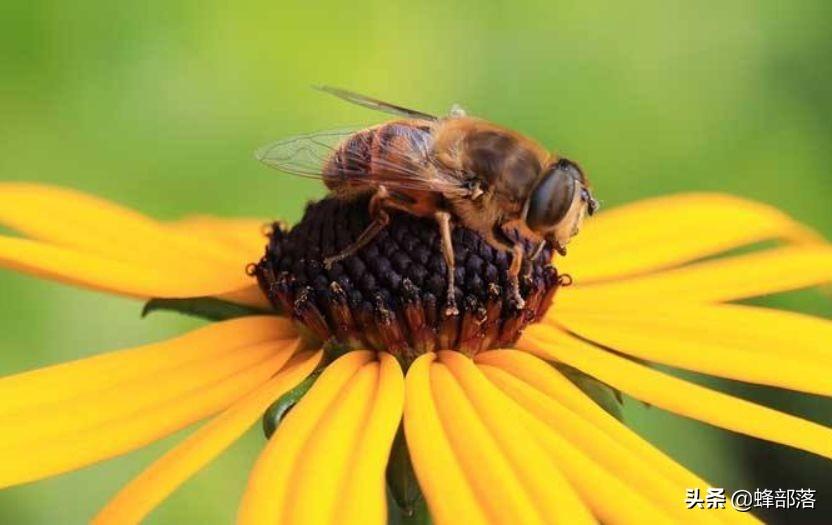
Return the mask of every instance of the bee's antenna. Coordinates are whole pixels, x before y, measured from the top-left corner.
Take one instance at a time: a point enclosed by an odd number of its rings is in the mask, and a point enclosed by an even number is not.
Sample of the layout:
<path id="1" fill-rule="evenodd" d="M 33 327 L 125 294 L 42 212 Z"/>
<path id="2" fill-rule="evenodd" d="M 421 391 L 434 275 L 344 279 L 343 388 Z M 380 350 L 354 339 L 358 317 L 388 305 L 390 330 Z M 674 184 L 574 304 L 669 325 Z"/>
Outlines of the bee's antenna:
<path id="1" fill-rule="evenodd" d="M 582 199 L 586 202 L 587 206 L 587 213 L 591 216 L 600 208 L 601 204 L 598 200 L 593 197 L 591 193 L 588 189 L 584 188 L 581 195 Z"/>

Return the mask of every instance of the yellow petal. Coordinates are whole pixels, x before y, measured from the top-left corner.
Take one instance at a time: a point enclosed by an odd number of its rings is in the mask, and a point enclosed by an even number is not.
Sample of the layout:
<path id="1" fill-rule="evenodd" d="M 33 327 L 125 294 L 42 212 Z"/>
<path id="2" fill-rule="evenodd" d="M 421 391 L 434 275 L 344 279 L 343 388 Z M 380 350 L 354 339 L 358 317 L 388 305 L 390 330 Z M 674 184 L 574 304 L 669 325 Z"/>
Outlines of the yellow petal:
<path id="1" fill-rule="evenodd" d="M 430 368 L 436 357 L 434 353 L 426 353 L 415 360 L 409 368 L 405 382 L 404 430 L 415 473 L 430 510 L 433 521 L 440 525 L 462 523 L 469 525 L 488 524 L 484 509 L 478 501 L 461 463 L 451 445 L 448 435 L 438 414 L 431 387 Z"/>
<path id="2" fill-rule="evenodd" d="M 268 225 L 268 221 L 246 218 L 225 218 L 197 215 L 188 217 L 172 224 L 178 230 L 203 238 L 210 237 L 236 250 L 248 260 L 255 262 L 263 255 L 268 240 L 263 228 Z"/>
<path id="3" fill-rule="evenodd" d="M 492 523 L 544 523 L 544 518 L 534 506 L 530 496 L 521 485 L 518 472 L 513 471 L 511 464 L 475 413 L 445 364 L 433 363 L 430 370 L 431 387 L 435 399 L 442 400 L 436 404 L 438 414 L 456 456 L 483 509 Z"/>
<path id="4" fill-rule="evenodd" d="M 124 487 L 99 513 L 92 522 L 101 525 L 111 523 L 115 524 L 138 523 L 177 488 L 195 473 L 203 468 L 235 441 L 260 417 L 270 404 L 298 383 L 312 371 L 320 360 L 321 352 L 300 354 L 282 371 L 263 385 L 236 403 L 156 461 Z"/>
<path id="5" fill-rule="evenodd" d="M 551 360 L 557 360 L 578 369 L 619 390 L 658 407 L 730 430 L 809 451 L 832 459 L 832 430 L 811 422 L 688 382 L 649 368 L 574 338 L 556 329 L 541 324 L 528 328 L 518 344 L 518 348 Z"/>
<path id="6" fill-rule="evenodd" d="M 688 488 L 699 488 L 704 493 L 710 485 L 658 449 L 605 411 L 551 365 L 527 353 L 514 350 L 495 350 L 478 354 L 476 361 L 487 376 L 537 420 L 536 429 L 541 422 L 570 443 L 554 440 L 542 432 L 535 432 L 550 452 L 556 451 L 566 473 L 581 492 L 582 497 L 599 512 L 598 516 L 605 522 L 625 519 L 641 506 L 638 498 L 647 495 L 650 504 L 657 506 L 681 523 L 696 517 L 699 522 L 724 521 L 744 523 L 759 523 L 752 515 L 729 511 L 725 515 L 692 516 L 678 498 Z M 591 468 L 579 468 L 568 448 L 571 444 L 606 472 L 601 476 Z M 601 479 L 608 475 L 614 476 L 617 481 L 605 483 L 602 489 L 586 477 Z M 613 490 L 623 496 L 611 499 L 601 495 L 607 490 Z M 628 490 L 638 494 L 636 498 L 624 497 Z"/>
<path id="7" fill-rule="evenodd" d="M 203 274 L 184 271 L 175 271 L 165 266 L 148 266 L 119 261 L 102 256 L 80 252 L 31 240 L 0 236 L 0 267 L 5 267 L 39 277 L 96 290 L 115 293 L 143 299 L 155 297 L 166 297 L 173 298 L 203 296 L 220 296 L 258 306 L 263 306 L 267 304 L 261 292 L 258 296 L 251 293 L 252 288 L 251 279 L 242 269 L 207 276 Z"/>
<path id="8" fill-rule="evenodd" d="M 179 263 L 182 267 L 191 266 L 195 272 L 212 263 L 229 265 L 239 269 L 243 260 L 211 237 L 203 238 L 178 231 L 131 210 L 101 199 L 71 189 L 35 184 L 6 182 L 0 184 L 0 223 L 23 233 L 29 237 L 78 251 L 130 262 L 155 264 L 160 261 Z"/>
<path id="9" fill-rule="evenodd" d="M 261 309 L 271 309 L 272 307 L 270 303 L 260 288 L 257 284 L 248 284 L 244 286 L 226 291 L 219 291 L 213 292 L 209 295 L 228 301 L 239 304 Z"/>
<path id="10" fill-rule="evenodd" d="M 490 380 L 526 411 L 517 419 L 523 421 L 531 434 L 543 445 L 599 519 L 605 523 L 635 523 L 684 522 L 692 518 L 679 496 L 688 488 L 698 487 L 705 492 L 705 485 L 680 485 L 662 476 L 621 444 L 593 425 L 555 401 L 496 366 L 480 365 L 482 371 Z M 696 517 L 700 522 L 718 522 L 717 516 L 711 514 Z"/>
<path id="11" fill-rule="evenodd" d="M 469 359 L 457 352 L 440 352 L 439 357 L 444 367 L 435 364 L 430 373 L 436 395 L 448 408 L 445 424 L 462 460 L 467 462 L 467 472 L 484 505 L 492 503 L 490 511 L 496 522 L 507 516 L 505 523 L 516 522 L 530 523 L 525 519 L 538 519 L 544 523 L 593 523 L 591 515 L 550 457 L 529 430 L 516 424 L 522 412 L 486 380 Z M 513 512 L 510 487 L 518 490 L 517 501 L 523 501 L 527 508 Z M 508 470 L 502 471 L 502 464 L 495 469 L 489 464 L 503 456 Z M 445 410 L 443 406 L 439 411 L 441 416 Z M 527 511 L 530 518 L 522 518 Z"/>
<path id="12" fill-rule="evenodd" d="M 599 431 L 607 435 L 610 440 L 626 448 L 630 454 L 645 465 L 644 472 L 649 476 L 651 471 L 681 487 L 706 487 L 708 484 L 674 461 L 601 408 L 565 377 L 547 363 L 527 353 L 515 350 L 494 350 L 477 355 L 476 361 L 482 365 L 496 367 L 522 381 L 539 393 L 545 395 L 552 407 L 562 406 L 592 425 Z"/>
<path id="13" fill-rule="evenodd" d="M 659 508 L 603 468 L 603 460 L 584 453 L 566 439 L 557 434 L 556 426 L 549 426 L 534 415 L 534 400 L 522 396 L 523 392 L 517 388 L 529 387 L 498 368 L 481 364 L 480 369 L 486 377 L 504 393 L 512 397 L 518 406 L 524 409 L 516 418 L 544 448 L 554 462 L 563 470 L 564 474 L 597 518 L 604 523 L 638 523 L 649 516 L 651 522 L 668 522 L 667 518 Z M 569 419 L 557 420 L 557 425 L 570 425 Z M 653 500 L 657 499 L 657 494 L 647 492 Z M 597 437 L 591 434 L 590 440 L 595 441 Z M 511 380 L 521 385 L 511 385 Z"/>
<path id="14" fill-rule="evenodd" d="M 328 366 L 310 390 L 285 418 L 261 454 L 251 474 L 240 508 L 238 520 L 241 524 L 286 522 L 287 515 L 298 502 L 288 499 L 288 493 L 297 480 L 296 472 L 305 468 L 308 458 L 302 456 L 309 441 L 314 438 L 322 439 L 327 436 L 319 436 L 318 427 L 326 417 L 334 417 L 341 412 L 338 408 L 346 405 L 352 416 L 363 410 L 362 403 L 369 403 L 373 382 L 367 379 L 367 373 L 376 373 L 371 366 L 358 379 L 359 371 L 373 360 L 374 353 L 363 351 L 354 351 L 346 354 Z M 346 444 L 334 445 L 333 456 L 343 458 L 344 448 L 353 443 L 352 436 L 343 435 Z M 355 416 L 342 421 L 347 428 L 336 431 L 332 437 L 339 438 L 347 430 L 354 428 Z M 314 491 L 306 497 L 316 501 Z M 330 473 L 336 477 L 343 472 Z M 321 484 L 332 481 L 321 479 Z"/>
<path id="15" fill-rule="evenodd" d="M 283 342 L 275 341 L 238 349 L 217 358 L 188 363 L 180 367 L 166 370 L 109 388 L 55 403 L 26 408 L 0 418 L 0 428 L 9 429 L 0 435 L 0 450 L 28 444 L 34 449 L 34 444 L 59 439 L 63 436 L 81 433 L 98 427 L 116 424 L 127 416 L 151 410 L 155 407 L 179 400 L 199 392 L 224 379 L 269 360 L 273 362 L 276 370 L 288 361 L 296 346 L 297 341 Z"/>
<path id="16" fill-rule="evenodd" d="M 0 238 L 0 265 L 35 275 L 89 288 L 141 298 L 168 297 L 216 296 L 254 306 L 268 306 L 261 294 L 251 294 L 253 280 L 245 272 L 246 265 L 260 258 L 259 252 L 253 258 L 250 246 L 244 250 L 237 246 L 232 246 L 215 236 L 200 235 L 158 222 L 128 209 L 76 191 L 50 186 L 21 183 L 0 183 L 0 223 L 31 237 L 33 241 L 7 237 Z M 266 240 L 261 239 L 261 252 Z"/>
<path id="17" fill-rule="evenodd" d="M 128 414 L 116 421 L 110 421 L 103 425 L 66 434 L 54 439 L 0 448 L 0 487 L 32 481 L 65 472 L 133 450 L 183 428 L 192 423 L 224 409 L 270 378 L 286 359 L 279 354 L 264 361 L 181 398 L 137 412 Z"/>
<path id="18" fill-rule="evenodd" d="M 832 322 L 817 318 L 744 306 L 726 305 L 666 305 L 662 308 L 635 309 L 615 311 L 558 311 L 555 324 L 564 327 L 570 332 L 620 352 L 651 361 L 722 377 L 823 395 L 832 396 L 832 350 L 823 342 L 832 343 Z"/>
<path id="19" fill-rule="evenodd" d="M 297 335 L 290 321 L 275 316 L 251 316 L 211 324 L 174 339 L 154 344 L 111 352 L 79 360 L 51 366 L 0 378 L 0 397 L 3 401 L 0 414 L 9 414 L 22 409 L 32 411 L 45 404 L 70 400 L 87 394 L 115 388 L 130 381 L 151 377 L 160 372 L 203 361 L 209 362 L 238 349 L 280 339 L 291 339 Z"/>
<path id="20" fill-rule="evenodd" d="M 631 305 L 651 301 L 657 298 L 688 301 L 727 301 L 809 287 L 832 281 L 832 245 L 814 245 L 803 247 L 785 247 L 695 264 L 646 276 L 575 287 L 562 294 L 561 298 L 565 304 L 573 304 L 577 307 L 587 308 L 592 304 L 627 302 Z"/>
<path id="21" fill-rule="evenodd" d="M 586 222 L 582 232 L 573 240 L 567 257 L 557 259 L 558 270 L 571 274 L 579 284 L 645 273 L 674 266 L 741 246 L 772 239 L 781 239 L 796 243 L 817 242 L 821 240 L 819 236 L 776 209 L 763 204 L 721 194 L 684 194 L 644 200 L 600 213 Z"/>
<path id="22" fill-rule="evenodd" d="M 369 417 L 362 429 L 358 444 L 352 453 L 351 462 L 347 469 L 347 478 L 342 484 L 342 491 L 336 494 L 337 508 L 334 514 L 338 523 L 359 525 L 375 523 L 382 524 L 387 523 L 386 492 L 385 472 L 390 451 L 396 431 L 401 420 L 404 402 L 404 379 L 400 365 L 392 355 L 385 353 L 379 354 L 380 362 L 379 379 Z"/>
<path id="23" fill-rule="evenodd" d="M 314 429 L 291 468 L 288 486 L 284 488 L 287 504 L 283 508 L 281 523 L 291 524 L 324 523 L 338 523 L 338 517 L 335 513 L 341 489 L 347 476 L 351 453 L 358 445 L 361 428 L 368 416 L 378 377 L 378 364 L 374 362 L 363 366 L 347 384 L 340 395 L 331 405 Z M 289 466 L 289 462 L 285 461 L 278 467 Z M 375 497 L 382 497 L 380 493 L 375 493 Z"/>

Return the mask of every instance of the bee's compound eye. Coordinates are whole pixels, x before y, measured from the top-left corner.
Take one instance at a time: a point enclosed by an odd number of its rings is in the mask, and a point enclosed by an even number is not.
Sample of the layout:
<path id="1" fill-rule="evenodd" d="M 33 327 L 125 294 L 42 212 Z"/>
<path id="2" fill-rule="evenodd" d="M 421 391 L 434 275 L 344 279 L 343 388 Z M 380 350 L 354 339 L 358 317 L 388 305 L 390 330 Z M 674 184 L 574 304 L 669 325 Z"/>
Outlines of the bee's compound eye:
<path id="1" fill-rule="evenodd" d="M 550 230 L 554 227 L 565 217 L 573 202 L 578 186 L 578 179 L 579 173 L 570 162 L 558 162 L 550 167 L 534 189 L 530 197 L 526 219 L 526 223 L 531 230 L 540 232 Z"/>

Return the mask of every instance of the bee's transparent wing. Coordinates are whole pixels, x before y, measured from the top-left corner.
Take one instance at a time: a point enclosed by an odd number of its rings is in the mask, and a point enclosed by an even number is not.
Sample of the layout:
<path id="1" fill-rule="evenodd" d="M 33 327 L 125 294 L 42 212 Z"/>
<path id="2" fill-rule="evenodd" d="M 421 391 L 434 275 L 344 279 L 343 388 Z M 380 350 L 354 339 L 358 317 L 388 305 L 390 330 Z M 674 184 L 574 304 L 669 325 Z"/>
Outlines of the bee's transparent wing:
<path id="1" fill-rule="evenodd" d="M 256 150 L 255 155 L 256 159 L 269 166 L 290 174 L 311 178 L 323 179 L 323 171 L 328 160 L 340 144 L 359 130 L 355 128 L 324 131 L 296 136 L 270 143 Z"/>
<path id="2" fill-rule="evenodd" d="M 362 151 L 339 147 L 360 129 L 341 129 L 300 135 L 271 143 L 256 150 L 255 157 L 266 165 L 287 173 L 307 178 L 322 179 L 330 177 L 346 181 L 352 180 L 364 185 L 383 185 L 389 189 L 441 192 L 447 195 L 466 195 L 470 192 L 459 175 L 451 173 L 434 163 L 428 144 L 411 145 L 406 148 L 400 143 L 392 142 L 386 145 L 384 155 L 375 155 L 372 159 L 372 174 L 369 169 L 370 157 L 369 145 Z M 327 173 L 328 164 L 337 152 L 339 162 L 336 172 Z"/>
<path id="3" fill-rule="evenodd" d="M 321 86 L 312 86 L 316 89 L 333 95 L 351 103 L 374 110 L 414 119 L 438 120 L 438 117 L 419 111 L 400 106 L 336 87 L 323 85 Z"/>

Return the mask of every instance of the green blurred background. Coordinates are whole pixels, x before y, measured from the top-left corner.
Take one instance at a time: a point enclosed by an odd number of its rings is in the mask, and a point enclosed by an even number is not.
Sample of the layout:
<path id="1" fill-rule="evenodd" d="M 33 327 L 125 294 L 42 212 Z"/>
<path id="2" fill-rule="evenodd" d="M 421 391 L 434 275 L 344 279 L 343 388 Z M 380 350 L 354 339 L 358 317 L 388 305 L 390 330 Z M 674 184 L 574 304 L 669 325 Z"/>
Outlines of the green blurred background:
<path id="1" fill-rule="evenodd" d="M 642 1 L 636 2 L 280 2 L 152 1 L 139 2 L 3 0 L 0 13 L 0 179 L 56 182 L 118 201 L 165 219 L 196 212 L 297 220 L 306 200 L 323 195 L 321 184 L 272 172 L 252 159 L 252 150 L 265 142 L 300 132 L 372 123 L 384 117 L 308 89 L 314 83 L 338 85 L 431 112 L 442 112 L 458 101 L 471 112 L 525 132 L 582 163 L 606 207 L 648 196 L 690 190 L 726 191 L 777 205 L 830 237 L 832 233 L 832 3 L 827 1 L 695 2 Z M 140 304 L 0 272 L 0 372 L 6 373 L 162 339 L 197 323 L 162 313 L 140 321 Z M 832 467 L 805 455 L 745 440 L 628 401 L 627 416 L 644 433 L 718 486 L 786 488 L 829 486 Z M 51 480 L 0 492 L 0 523 L 82 523 L 124 483 L 183 435 L 178 435 L 142 451 Z M 153 513 L 151 523 L 230 523 L 249 469 L 264 440 L 256 429 Z M 832 425 L 832 406 L 828 401 L 745 386 L 718 384 Z M 830 301 L 811 291 L 765 300 L 766 304 L 832 317 Z"/>

